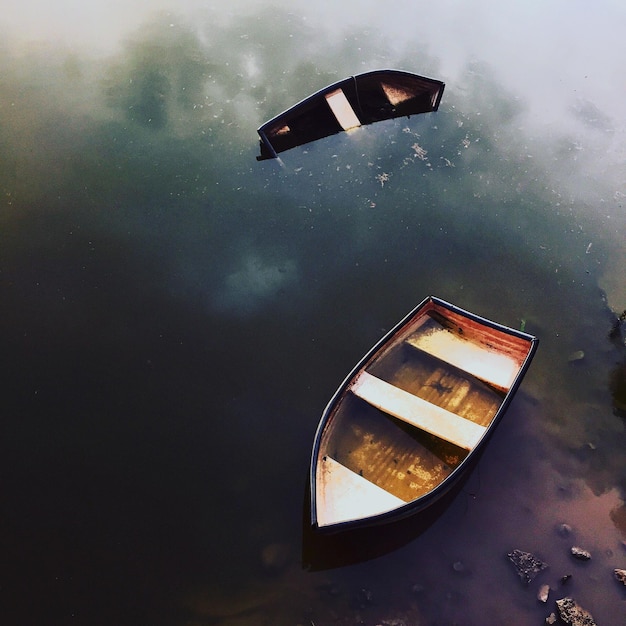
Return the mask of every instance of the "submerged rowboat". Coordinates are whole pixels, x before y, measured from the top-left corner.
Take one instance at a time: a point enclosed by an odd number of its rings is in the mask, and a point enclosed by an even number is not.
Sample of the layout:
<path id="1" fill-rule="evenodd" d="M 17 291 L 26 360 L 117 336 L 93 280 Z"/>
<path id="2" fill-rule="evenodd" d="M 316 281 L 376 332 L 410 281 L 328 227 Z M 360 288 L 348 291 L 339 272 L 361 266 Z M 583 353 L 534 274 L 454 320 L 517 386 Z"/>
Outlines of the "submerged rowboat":
<path id="1" fill-rule="evenodd" d="M 405 517 L 429 506 L 449 489 L 485 442 L 499 421 L 530 364 L 538 343 L 536 337 L 487 320 L 434 297 L 428 297 L 363 357 L 334 395 L 323 414 L 315 436 L 310 473 L 312 527 L 324 531 L 372 525 Z"/>
<path id="2" fill-rule="evenodd" d="M 280 152 L 354 128 L 389 119 L 434 111 L 438 109 L 445 85 L 441 81 L 398 70 L 387 69 L 368 72 L 350 77 L 330 85 L 313 94 L 264 124 L 258 130 L 260 141 L 260 154 L 256 160 L 276 158 Z"/>

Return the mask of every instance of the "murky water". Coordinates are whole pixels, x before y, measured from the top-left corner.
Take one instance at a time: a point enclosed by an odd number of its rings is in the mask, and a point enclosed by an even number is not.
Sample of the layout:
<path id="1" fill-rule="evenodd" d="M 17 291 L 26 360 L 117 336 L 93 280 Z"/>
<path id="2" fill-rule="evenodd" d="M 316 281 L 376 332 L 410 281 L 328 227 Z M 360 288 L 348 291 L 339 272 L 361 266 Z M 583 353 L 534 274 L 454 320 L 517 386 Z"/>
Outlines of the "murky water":
<path id="1" fill-rule="evenodd" d="M 608 338 L 617 314 L 625 308 L 623 133 L 620 85 L 606 87 L 605 74 L 620 55 L 617 25 L 624 10 L 607 3 L 605 17 L 589 14 L 589 58 L 563 58 L 559 41 L 539 37 L 536 52 L 552 52 L 550 68 L 561 67 L 561 82 L 547 79 L 530 53 L 526 67 L 506 41 L 507 17 L 476 10 L 476 31 L 493 37 L 493 49 L 466 28 L 467 8 L 428 15 L 445 41 L 420 27 L 419 44 L 399 25 L 419 16 L 414 7 L 382 19 L 367 2 L 362 19 L 328 20 L 329 8 L 269 12 L 263 3 L 246 3 L 230 16 L 201 10 L 191 22 L 175 11 L 152 17 L 138 9 L 125 31 L 114 18 L 110 39 L 84 44 L 93 22 L 84 22 L 79 44 L 45 11 L 6 21 L 0 87 L 0 345 L 4 366 L 0 528 L 3 539 L 2 600 L 3 624 L 295 624 L 541 624 L 559 598 L 570 594 L 603 625 L 626 622 L 626 590 L 613 579 L 613 568 L 626 568 L 624 376 L 626 353 L 622 337 Z M 427 515 L 389 528 L 321 539 L 306 529 L 306 482 L 311 444 L 321 410 L 350 368 L 383 333 L 429 293 L 540 337 L 539 350 L 523 385 L 472 473 L 448 501 Z M 375 67 L 399 67 L 448 82 L 439 113 L 377 125 L 283 154 L 283 164 L 255 161 L 257 125 L 309 93 L 339 78 Z M 550 565 L 528 588 L 523 586 L 505 555 L 516 548 L 533 552 Z M 516 71 L 526 90 L 516 90 L 495 45 Z M 542 88 L 556 103 L 542 117 L 536 106 Z M 573 544 L 591 551 L 592 561 L 580 563 L 568 554 Z M 547 34 L 551 15 L 533 16 L 524 15 Z M 535 596 L 543 582 L 554 588 L 545 606 Z M 580 26 L 584 14 L 572 12 L 570 26 Z M 49 15 L 49 38 L 37 27 Z M 613 15 L 600 39 L 598 25 Z"/>

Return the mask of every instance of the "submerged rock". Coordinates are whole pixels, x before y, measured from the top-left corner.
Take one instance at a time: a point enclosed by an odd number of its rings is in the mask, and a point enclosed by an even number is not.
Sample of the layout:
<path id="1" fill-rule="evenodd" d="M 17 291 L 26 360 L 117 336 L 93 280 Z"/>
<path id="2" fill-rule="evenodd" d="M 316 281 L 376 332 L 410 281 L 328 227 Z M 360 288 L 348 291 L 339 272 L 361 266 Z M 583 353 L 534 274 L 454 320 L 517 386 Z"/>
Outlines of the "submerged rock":
<path id="1" fill-rule="evenodd" d="M 558 532 L 561 536 L 565 537 L 571 534 L 572 530 L 572 528 L 569 524 L 563 523 L 558 526 Z"/>
<path id="2" fill-rule="evenodd" d="M 426 589 L 423 585 L 419 583 L 415 583 L 411 588 L 411 592 L 416 595 L 421 593 Z"/>
<path id="3" fill-rule="evenodd" d="M 574 558 L 581 560 L 586 561 L 591 559 L 591 553 L 578 546 L 573 546 L 571 549 L 571 553 Z"/>
<path id="4" fill-rule="evenodd" d="M 352 599 L 352 606 L 359 609 L 363 610 L 371 606 L 374 602 L 374 596 L 373 592 L 369 589 L 365 588 L 361 588 L 358 592 L 355 593 Z"/>
<path id="5" fill-rule="evenodd" d="M 326 581 L 316 586 L 316 590 L 320 593 L 320 597 L 327 596 L 334 597 L 339 596 L 341 592 L 338 586 L 334 582 L 330 581 Z"/>
<path id="6" fill-rule="evenodd" d="M 614 575 L 616 579 L 617 580 L 623 584 L 626 585 L 626 570 L 624 569 L 615 569 L 614 571 Z"/>
<path id="7" fill-rule="evenodd" d="M 551 626 L 557 623 L 557 619 L 558 619 L 555 613 L 553 612 L 546 618 L 544 622 L 545 626 Z"/>
<path id="8" fill-rule="evenodd" d="M 550 586 L 546 584 L 545 584 L 540 587 L 537 597 L 540 602 L 545 603 L 546 603 L 549 595 L 550 590 Z"/>
<path id="9" fill-rule="evenodd" d="M 524 584 L 529 584 L 536 576 L 540 572 L 548 567 L 548 565 L 533 555 L 533 554 L 516 549 L 507 555 L 515 567 L 518 574 Z"/>
<path id="10" fill-rule="evenodd" d="M 268 544 L 262 551 L 261 558 L 264 568 L 268 571 L 276 573 L 284 569 L 288 563 L 291 555 L 289 546 L 287 544 L 279 543 Z"/>
<path id="11" fill-rule="evenodd" d="M 609 387 L 613 401 L 613 408 L 614 414 L 622 418 L 626 418 L 626 361 L 616 365 L 614 369 L 610 372 Z"/>
<path id="12" fill-rule="evenodd" d="M 570 597 L 566 597 L 556 601 L 557 606 L 561 620 L 570 626 L 597 626 L 591 614 L 579 605 Z"/>
<path id="13" fill-rule="evenodd" d="M 625 344 L 626 346 L 626 337 L 622 337 L 622 328 L 626 319 L 626 309 L 620 315 L 615 317 L 613 324 L 609 333 L 609 338 L 612 340 L 616 340 Z"/>

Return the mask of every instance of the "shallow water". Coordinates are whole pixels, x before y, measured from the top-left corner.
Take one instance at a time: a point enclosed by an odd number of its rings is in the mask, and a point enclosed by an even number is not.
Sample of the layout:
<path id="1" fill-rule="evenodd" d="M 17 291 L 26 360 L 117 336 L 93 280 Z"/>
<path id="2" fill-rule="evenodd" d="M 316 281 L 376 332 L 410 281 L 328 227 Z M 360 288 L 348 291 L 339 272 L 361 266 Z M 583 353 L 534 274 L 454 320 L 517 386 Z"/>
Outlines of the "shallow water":
<path id="1" fill-rule="evenodd" d="M 14 30 L 0 51 L 6 71 L 1 87 L 0 344 L 4 362 L 1 533 L 4 549 L 2 583 L 5 623 L 156 624 L 429 624 L 540 623 L 568 593 L 605 625 L 626 621 L 626 591 L 613 580 L 613 568 L 626 568 L 624 386 L 626 351 L 621 340 L 607 337 L 615 318 L 626 306 L 623 267 L 624 186 L 619 122 L 610 99 L 581 109 L 565 78 L 558 96 L 577 113 L 541 133 L 532 121 L 534 108 L 485 59 L 453 58 L 392 35 L 387 24 L 378 38 L 368 34 L 374 23 L 329 25 L 326 38 L 295 13 L 267 14 L 262 3 L 218 19 L 203 12 L 193 23 L 173 13 L 152 19 L 142 13 L 136 27 L 103 52 L 71 44 L 27 42 Z M 323 540 L 306 529 L 306 483 L 311 445 L 321 411 L 344 376 L 378 338 L 429 293 L 540 337 L 540 347 L 524 383 L 474 470 L 450 499 L 426 516 L 396 526 Z M 378 66 L 397 66 L 448 81 L 439 113 L 380 124 L 283 154 L 283 164 L 256 161 L 255 127 L 298 99 L 338 78 Z M 532 552 L 551 565 L 526 589 L 505 556 L 516 548 Z M 590 563 L 577 563 L 568 553 L 574 543 L 593 552 Z M 543 581 L 554 587 L 546 606 L 535 599 Z M 567 537 L 557 531 L 564 522 L 573 528 Z"/>

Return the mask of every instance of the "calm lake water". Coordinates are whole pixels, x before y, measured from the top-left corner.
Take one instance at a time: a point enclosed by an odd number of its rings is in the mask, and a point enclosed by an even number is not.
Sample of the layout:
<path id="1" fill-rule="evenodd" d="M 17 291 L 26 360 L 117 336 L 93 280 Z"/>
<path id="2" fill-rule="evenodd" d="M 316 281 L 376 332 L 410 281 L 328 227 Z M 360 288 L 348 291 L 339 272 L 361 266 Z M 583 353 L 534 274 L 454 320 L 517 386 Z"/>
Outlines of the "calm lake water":
<path id="1" fill-rule="evenodd" d="M 617 314 L 626 309 L 623 80 L 613 83 L 623 57 L 623 8 L 609 1 L 563 14 L 530 4 L 509 14 L 484 2 L 424 8 L 401 2 L 397 13 L 382 16 L 374 3 L 352 4 L 364 13 L 334 17 L 329 2 L 309 9 L 240 2 L 227 13 L 188 4 L 153 15 L 136 3 L 122 9 L 82 9 L 74 20 L 34 0 L 4 17 L 0 87 L 0 345 L 3 367 L 0 614 L 3 624 L 170 625 L 416 625 L 541 624 L 560 598 L 570 594 L 604 626 L 626 622 L 626 589 L 613 579 L 614 568 L 626 568 L 626 399 L 626 351 L 622 337 L 608 338 Z M 539 350 L 523 384 L 473 472 L 438 510 L 395 526 L 326 539 L 312 536 L 306 525 L 306 483 L 312 438 L 324 405 L 353 365 L 386 330 L 429 294 L 540 337 Z M 446 81 L 441 109 L 434 114 L 386 122 L 284 153 L 282 162 L 257 162 L 256 126 L 312 92 L 340 78 L 378 67 L 396 67 Z M 534 553 L 550 566 L 526 588 L 505 556 L 515 548 Z M 578 562 L 568 554 L 573 544 L 591 551 L 591 562 Z M 553 587 L 546 605 L 535 597 L 543 582 Z"/>

